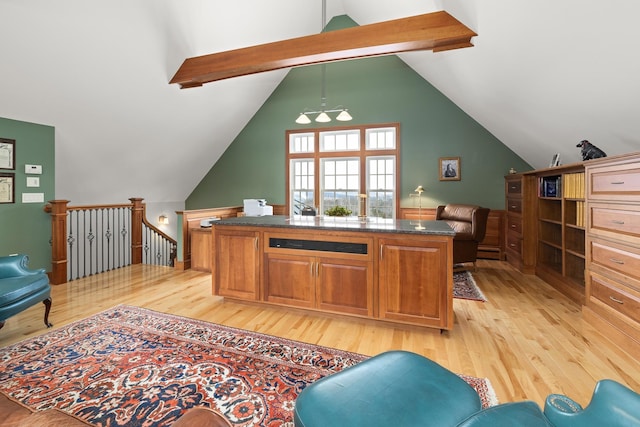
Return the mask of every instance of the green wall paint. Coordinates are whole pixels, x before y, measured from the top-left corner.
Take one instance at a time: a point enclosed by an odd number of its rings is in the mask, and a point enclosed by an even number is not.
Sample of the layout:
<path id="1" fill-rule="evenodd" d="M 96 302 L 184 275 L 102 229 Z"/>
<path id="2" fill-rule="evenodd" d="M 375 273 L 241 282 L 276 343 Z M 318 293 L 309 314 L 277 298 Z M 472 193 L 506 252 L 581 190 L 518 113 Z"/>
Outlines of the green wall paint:
<path id="1" fill-rule="evenodd" d="M 400 122 L 401 166 L 400 207 L 416 207 L 416 200 L 408 197 L 419 184 L 426 188 L 422 200 L 424 207 L 433 207 L 443 203 L 473 203 L 496 209 L 504 209 L 504 176 L 511 167 L 519 171 L 531 170 L 530 166 L 396 56 L 387 56 L 326 64 L 326 82 L 327 106 L 331 108 L 339 104 L 346 106 L 354 119 L 346 125 Z M 293 121 L 305 107 L 316 110 L 320 106 L 321 86 L 321 66 L 293 68 L 186 200 L 186 209 L 195 209 L 241 205 L 244 198 L 265 198 L 271 204 L 285 204 L 285 130 L 337 126 L 342 123 L 334 121 L 322 127 L 315 123 L 308 125 L 298 125 Z M 438 181 L 439 157 L 461 157 L 461 181 Z M 356 25 L 347 16 L 333 18 L 326 29 L 344 28 Z"/>
<path id="2" fill-rule="evenodd" d="M 0 117 L 0 137 L 15 140 L 16 154 L 15 170 L 0 170 L 4 172 L 15 173 L 15 203 L 9 204 L 0 204 L 0 255 L 6 255 L 14 253 L 23 253 L 29 255 L 31 268 L 44 268 L 51 271 L 51 248 L 49 242 L 51 235 L 51 223 L 50 216 L 43 211 L 44 205 L 47 201 L 55 199 L 55 136 L 53 127 L 8 119 Z M 43 175 L 30 175 L 40 177 L 40 188 L 27 188 L 26 183 L 25 164 L 42 165 Z M 44 193 L 44 203 L 22 203 L 22 193 Z"/>

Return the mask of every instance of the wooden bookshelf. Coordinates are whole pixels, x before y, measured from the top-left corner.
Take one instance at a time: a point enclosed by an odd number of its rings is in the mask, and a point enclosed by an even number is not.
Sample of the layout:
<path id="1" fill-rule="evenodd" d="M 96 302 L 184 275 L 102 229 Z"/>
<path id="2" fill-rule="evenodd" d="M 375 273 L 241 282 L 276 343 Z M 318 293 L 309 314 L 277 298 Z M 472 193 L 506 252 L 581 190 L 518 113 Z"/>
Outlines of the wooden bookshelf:
<path id="1" fill-rule="evenodd" d="M 530 247 L 523 250 L 535 251 L 535 273 L 560 291 L 580 304 L 584 303 L 585 289 L 585 198 L 584 166 L 583 162 L 569 165 L 555 167 L 524 173 L 535 178 L 530 181 L 536 188 L 523 191 L 535 191 L 536 208 L 527 210 L 531 221 L 536 224 L 534 228 L 536 234 Z"/>

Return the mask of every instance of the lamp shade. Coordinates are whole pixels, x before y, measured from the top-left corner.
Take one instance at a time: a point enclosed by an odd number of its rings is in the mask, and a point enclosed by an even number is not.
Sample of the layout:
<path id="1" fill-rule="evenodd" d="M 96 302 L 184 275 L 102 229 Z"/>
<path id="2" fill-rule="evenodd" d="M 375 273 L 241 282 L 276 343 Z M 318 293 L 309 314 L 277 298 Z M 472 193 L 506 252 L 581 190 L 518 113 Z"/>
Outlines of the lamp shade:
<path id="1" fill-rule="evenodd" d="M 318 122 L 322 123 L 326 123 L 331 121 L 331 119 L 325 112 L 321 112 L 316 118 L 315 121 Z"/>
<path id="2" fill-rule="evenodd" d="M 295 122 L 299 124 L 307 124 L 311 123 L 311 121 L 307 115 L 303 113 L 302 112 L 298 118 L 297 118 Z"/>
<path id="3" fill-rule="evenodd" d="M 350 115 L 346 109 L 344 110 L 342 110 L 336 118 L 336 120 L 341 121 L 348 121 L 352 120 L 352 116 Z"/>

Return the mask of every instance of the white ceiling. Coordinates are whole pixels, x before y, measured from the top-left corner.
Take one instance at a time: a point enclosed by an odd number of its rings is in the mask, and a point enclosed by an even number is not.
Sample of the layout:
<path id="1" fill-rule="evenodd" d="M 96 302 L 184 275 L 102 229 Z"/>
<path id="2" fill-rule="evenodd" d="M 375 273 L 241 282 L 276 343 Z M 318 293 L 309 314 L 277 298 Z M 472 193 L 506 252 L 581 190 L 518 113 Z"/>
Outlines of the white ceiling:
<path id="1" fill-rule="evenodd" d="M 185 58 L 316 33 L 321 30 L 321 0 L 112 0 L 108 1 L 64 0 L 0 0 L 0 117 L 56 126 L 56 196 L 77 203 L 120 203 L 136 195 L 154 203 L 183 201 L 285 76 L 284 70 L 210 83 L 202 87 L 183 90 L 167 83 Z M 402 59 L 535 168 L 546 167 L 554 153 L 560 153 L 563 164 L 581 160 L 576 143 L 586 138 L 611 155 L 640 150 L 640 58 L 634 29 L 640 14 L 640 2 L 633 0 L 613 0 L 604 3 L 587 0 L 544 1 L 514 0 L 393 0 L 327 0 L 327 17 L 346 14 L 361 25 L 445 9 L 480 35 L 472 40 L 476 47 L 439 53 L 421 52 L 401 55 Z"/>

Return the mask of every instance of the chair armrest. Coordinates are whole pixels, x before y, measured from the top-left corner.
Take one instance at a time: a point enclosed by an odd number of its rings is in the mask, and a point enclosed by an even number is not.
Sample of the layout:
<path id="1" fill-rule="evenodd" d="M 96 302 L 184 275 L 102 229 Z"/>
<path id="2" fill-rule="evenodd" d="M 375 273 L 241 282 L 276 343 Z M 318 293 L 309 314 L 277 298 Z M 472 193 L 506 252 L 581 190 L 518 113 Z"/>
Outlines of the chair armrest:
<path id="1" fill-rule="evenodd" d="M 625 386 L 614 381 L 605 379 L 598 382 L 594 390 L 590 403 L 584 408 L 566 396 L 558 395 L 551 395 L 546 398 L 544 413 L 552 424 L 557 427 L 599 427 L 603 426 L 612 427 L 640 427 L 640 395 Z"/>
<path id="2" fill-rule="evenodd" d="M 551 394 L 546 398 L 545 405 L 545 414 L 548 410 L 560 414 L 572 414 L 577 413 L 583 411 L 583 407 L 572 399 L 564 395 L 558 394 Z"/>
<path id="3" fill-rule="evenodd" d="M 0 257 L 0 278 L 8 278 L 47 273 L 45 269 L 39 269 L 33 270 L 28 268 L 29 259 L 27 255 L 20 254 Z"/>

